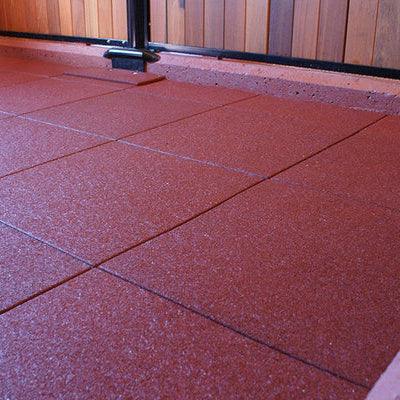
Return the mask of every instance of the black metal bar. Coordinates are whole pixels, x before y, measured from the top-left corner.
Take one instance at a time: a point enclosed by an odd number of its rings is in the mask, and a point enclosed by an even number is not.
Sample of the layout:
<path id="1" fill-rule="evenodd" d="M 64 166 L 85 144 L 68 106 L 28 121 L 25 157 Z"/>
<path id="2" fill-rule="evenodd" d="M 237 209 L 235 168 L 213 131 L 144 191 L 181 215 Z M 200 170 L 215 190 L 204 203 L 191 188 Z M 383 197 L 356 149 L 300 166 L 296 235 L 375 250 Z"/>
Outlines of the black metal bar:
<path id="1" fill-rule="evenodd" d="M 395 79 L 400 79 L 400 70 L 394 69 L 376 67 L 325 61 L 286 57 L 253 53 L 217 49 L 196 47 L 175 45 L 161 43 L 149 42 L 145 48 L 159 52 L 161 51 L 191 54 L 222 58 L 262 62 L 266 63 L 300 67 L 323 70 L 349 73 L 361 75 L 381 77 Z"/>
<path id="2" fill-rule="evenodd" d="M 104 53 L 104 57 L 109 59 L 120 58 L 138 59 L 142 60 L 146 62 L 154 63 L 160 60 L 160 56 L 154 52 L 147 50 L 131 48 L 110 48 Z"/>
<path id="3" fill-rule="evenodd" d="M 77 36 L 72 36 L 54 35 L 34 33 L 21 32 L 7 31 L 0 31 L 0 36 L 23 38 L 45 40 L 54 41 L 73 42 L 89 44 L 106 45 L 106 46 L 129 47 L 128 41 L 111 39 L 94 38 L 90 38 Z"/>
<path id="4" fill-rule="evenodd" d="M 149 20 L 148 15 L 149 7 L 148 0 L 127 0 L 128 30 L 128 40 L 131 46 L 140 49 L 145 49 L 148 43 L 148 34 Z"/>

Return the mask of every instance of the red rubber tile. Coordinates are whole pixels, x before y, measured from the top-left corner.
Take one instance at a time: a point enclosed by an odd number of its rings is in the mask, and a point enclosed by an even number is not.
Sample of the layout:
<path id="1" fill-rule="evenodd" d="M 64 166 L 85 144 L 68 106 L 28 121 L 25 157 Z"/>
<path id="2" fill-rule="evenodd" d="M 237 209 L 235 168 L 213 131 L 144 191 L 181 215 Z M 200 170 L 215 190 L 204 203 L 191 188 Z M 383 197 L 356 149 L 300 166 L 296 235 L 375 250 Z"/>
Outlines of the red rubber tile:
<path id="1" fill-rule="evenodd" d="M 2 151 L 0 167 L 0 177 L 49 161 L 53 159 L 104 143 L 106 140 L 96 137 L 83 134 L 70 130 L 20 118 L 12 118 L 5 121 L 0 121 L 0 147 Z"/>
<path id="2" fill-rule="evenodd" d="M 14 86 L 0 88 L 0 111 L 19 113 L 25 113 L 35 111 L 40 109 L 95 96 L 107 93 L 113 90 L 107 85 L 94 85 L 88 79 L 86 83 L 82 81 L 74 82 L 69 80 L 53 79 L 41 79 L 41 80 Z"/>
<path id="3" fill-rule="evenodd" d="M 0 71 L 0 87 L 12 86 L 13 85 L 30 82 L 38 80 L 43 79 L 42 77 L 36 75 L 18 72 L 5 72 Z"/>
<path id="4" fill-rule="evenodd" d="M 269 117 L 272 116 L 281 116 L 299 121 L 304 121 L 313 122 L 315 126 L 319 126 L 321 131 L 334 130 L 346 131 L 352 133 L 383 117 L 383 114 L 361 111 L 323 103 L 306 101 L 293 100 L 269 96 L 260 96 L 231 105 L 232 109 L 241 110 L 248 112 L 252 111 L 256 113 L 265 114 Z"/>
<path id="5" fill-rule="evenodd" d="M 95 68 L 77 68 L 66 71 L 63 76 L 72 76 L 88 78 L 96 80 L 107 81 L 122 83 L 138 86 L 146 85 L 152 83 L 160 81 L 165 79 L 165 77 L 160 75 L 149 73 L 140 73 L 136 72 L 117 69 Z"/>
<path id="6" fill-rule="evenodd" d="M 213 167 L 141 150 L 114 142 L 7 177 L 0 180 L 0 219 L 31 233 L 73 254 L 95 263 L 168 229 L 211 207 L 256 182 L 255 178 Z"/>
<path id="7" fill-rule="evenodd" d="M 224 399 L 242 398 L 257 399 L 363 399 L 368 392 L 362 389 L 284 356 L 129 284 L 100 271 L 91 271 L 29 302 L 2 316 L 0 343 L 2 350 L 2 367 L 0 371 L 0 397 L 5 398 L 31 399 L 36 398 L 60 398 L 89 399 L 99 398 L 150 399 L 203 399 L 207 398 Z"/>
<path id="8" fill-rule="evenodd" d="M 27 59 L 11 58 L 6 59 L 0 59 L 0 71 L 11 71 L 21 73 L 26 73 L 35 74 L 44 77 L 48 77 L 59 76 L 63 74 L 67 70 L 71 69 L 71 66 L 61 64 L 45 62 L 40 60 Z"/>
<path id="9" fill-rule="evenodd" d="M 54 77 L 53 80 L 69 81 L 77 84 L 81 83 L 99 86 L 109 89 L 110 92 L 118 90 L 123 90 L 128 89 L 132 87 L 132 85 L 125 83 L 116 82 L 112 81 L 96 79 L 90 79 L 90 78 L 67 75 L 63 75 L 58 77 Z"/>
<path id="10" fill-rule="evenodd" d="M 400 117 L 386 117 L 386 118 L 362 132 L 334 147 L 282 174 L 277 178 L 295 182 L 355 199 L 364 202 L 378 205 L 400 211 L 400 160 L 399 156 L 400 140 Z"/>
<path id="11" fill-rule="evenodd" d="M 121 92 L 86 100 L 33 113 L 31 117 L 36 119 L 91 132 L 107 136 L 111 138 L 119 138 L 152 128 L 211 109 L 208 104 L 145 95 L 136 88 Z"/>
<path id="12" fill-rule="evenodd" d="M 54 285 L 68 277 L 87 269 L 87 265 L 71 257 L 40 242 L 1 224 L 0 225 L 0 280 L 1 284 L 0 299 L 0 313 L 5 310 L 27 299 L 36 293 Z"/>
<path id="13" fill-rule="evenodd" d="M 398 251 L 400 244 L 400 217 L 377 208 L 370 209 L 313 191 L 291 188 L 269 182 L 264 182 L 194 220 L 106 263 L 105 267 L 125 277 L 226 323 L 261 340 L 362 384 L 371 386 L 396 353 L 400 342 L 400 290 L 398 273 Z"/>
<path id="14" fill-rule="evenodd" d="M 162 80 L 164 81 L 149 85 L 140 89 L 141 92 L 171 99 L 179 99 L 191 101 L 195 101 L 209 104 L 215 106 L 219 106 L 253 97 L 255 96 L 254 93 L 237 90 L 218 87 L 194 85 L 192 84 L 167 80 Z"/>
<path id="15" fill-rule="evenodd" d="M 11 115 L 11 114 L 3 112 L 0 111 L 0 120 L 3 119 L 8 118 L 13 115 Z"/>
<path id="16" fill-rule="evenodd" d="M 299 120 L 281 115 L 266 117 L 258 113 L 246 112 L 239 109 L 225 107 L 156 129 L 126 138 L 129 142 L 202 160 L 206 160 L 233 168 L 238 168 L 264 175 L 271 175 L 280 171 L 311 155 L 325 147 L 352 134 L 355 130 L 363 127 L 376 118 L 374 114 L 359 113 L 360 118 L 355 117 L 357 124 L 353 123 L 346 127 L 336 128 L 325 125 L 323 121 L 305 118 Z"/>

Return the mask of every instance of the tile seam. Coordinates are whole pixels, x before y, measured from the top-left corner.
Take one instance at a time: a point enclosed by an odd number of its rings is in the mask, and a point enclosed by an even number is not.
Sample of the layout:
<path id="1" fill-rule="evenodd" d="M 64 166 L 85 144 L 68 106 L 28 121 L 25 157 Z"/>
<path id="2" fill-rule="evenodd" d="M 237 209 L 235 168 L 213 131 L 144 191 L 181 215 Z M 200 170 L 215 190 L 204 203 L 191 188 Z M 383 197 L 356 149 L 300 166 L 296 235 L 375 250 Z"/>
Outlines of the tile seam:
<path id="1" fill-rule="evenodd" d="M 107 269 L 107 266 L 101 266 L 96 268 L 113 276 L 118 279 L 122 280 L 137 287 L 142 290 L 184 309 L 192 313 L 202 317 L 237 334 L 272 350 L 280 354 L 302 363 L 308 366 L 316 369 L 337 379 L 342 380 L 366 390 L 370 390 L 370 387 L 364 384 L 351 379 L 342 374 L 336 372 L 309 361 L 304 358 L 288 352 L 272 344 L 259 339 L 238 329 L 231 325 L 217 319 L 190 306 L 188 306 L 153 289 L 147 287 L 131 279 L 126 278 L 119 274 L 111 270 Z"/>
<path id="2" fill-rule="evenodd" d="M 156 234 L 149 238 L 143 240 L 116 253 L 94 264 L 95 267 L 98 267 L 123 254 L 150 241 L 155 239 L 172 231 L 190 222 L 215 209 L 225 203 L 245 192 L 266 181 L 266 179 L 259 179 L 259 180 L 235 193 L 210 207 L 192 216 L 177 224 L 172 227 L 168 228 L 163 231 Z"/>
<path id="3" fill-rule="evenodd" d="M 314 157 L 335 146 L 353 137 L 383 120 L 389 116 L 385 115 L 359 129 L 343 138 L 328 145 L 306 157 L 270 175 L 269 179 L 275 178 L 277 176 L 293 168 L 300 164 L 309 160 Z"/>

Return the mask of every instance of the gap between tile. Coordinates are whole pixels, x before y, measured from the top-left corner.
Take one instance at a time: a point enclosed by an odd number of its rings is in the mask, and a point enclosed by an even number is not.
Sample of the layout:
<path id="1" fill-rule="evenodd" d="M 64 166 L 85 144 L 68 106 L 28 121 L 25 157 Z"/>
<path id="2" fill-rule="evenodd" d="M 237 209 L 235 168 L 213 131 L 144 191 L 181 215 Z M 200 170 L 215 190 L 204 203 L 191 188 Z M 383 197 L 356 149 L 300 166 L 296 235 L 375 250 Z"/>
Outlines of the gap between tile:
<path id="1" fill-rule="evenodd" d="M 338 379 L 342 380 L 359 387 L 369 390 L 371 388 L 363 384 L 336 372 L 313 363 L 294 354 L 292 354 L 269 343 L 263 341 L 246 333 L 207 314 L 202 313 L 202 312 L 166 296 L 152 289 L 146 287 L 132 280 L 126 278 L 114 272 L 108 270 L 104 267 L 99 267 L 97 268 L 115 277 L 133 285 L 164 300 L 172 303 L 177 306 L 204 318 L 237 334 L 259 344 L 267 347 L 272 350 L 311 367 L 328 374 Z"/>
<path id="2" fill-rule="evenodd" d="M 93 269 L 93 267 L 89 267 L 85 269 L 64 279 L 37 292 L 28 297 L 23 299 L 8 307 L 4 309 L 0 310 L 0 316 L 6 313 L 11 311 L 16 308 L 52 290 L 84 274 Z"/>
<path id="3" fill-rule="evenodd" d="M 18 232 L 30 238 L 54 249 L 60 252 L 73 258 L 78 261 L 83 263 L 93 268 L 93 264 L 86 260 L 76 255 L 56 246 L 53 244 L 45 240 L 35 236 L 30 233 L 2 220 L 0 220 L 0 224 L 1 224 Z"/>
<path id="4" fill-rule="evenodd" d="M 257 97 L 259 97 L 259 95 L 255 95 L 248 98 L 233 101 L 226 104 L 215 106 L 209 106 L 212 107 L 212 108 L 193 114 L 165 123 L 140 131 L 130 134 L 125 135 L 117 139 L 118 140 L 122 140 L 126 138 L 130 137 L 150 131 L 154 129 L 156 129 L 172 124 L 186 120 L 200 115 L 209 113 L 209 112 L 213 111 L 247 100 Z M 148 96 L 153 96 L 151 97 L 156 98 L 159 96 L 149 94 L 145 94 Z"/>
<path id="5" fill-rule="evenodd" d="M 258 181 L 227 198 L 215 205 L 205 210 L 170 228 L 121 251 L 96 264 L 93 264 L 86 260 L 78 256 L 60 248 L 13 225 L 0 220 L 0 224 L 4 225 L 19 232 L 20 233 L 29 237 L 69 256 L 87 265 L 88 268 L 66 279 L 48 287 L 15 304 L 0 312 L 0 315 L 5 313 L 55 288 L 60 286 L 69 281 L 95 268 L 99 268 L 103 264 L 108 261 L 134 248 L 154 239 L 175 229 L 176 229 L 207 212 L 217 207 L 227 201 L 244 192 L 265 181 L 263 178 L 262 180 Z"/>
<path id="6" fill-rule="evenodd" d="M 315 156 L 320 154 L 332 147 L 333 147 L 345 141 L 358 134 L 364 130 L 370 127 L 388 117 L 388 115 L 384 115 L 376 120 L 377 121 L 372 122 L 365 126 L 359 129 L 353 133 L 333 143 L 326 146 L 303 159 L 298 161 L 269 176 L 270 179 L 274 178 L 278 175 L 279 175 L 296 166 L 306 161 L 307 161 Z"/>
<path id="7" fill-rule="evenodd" d="M 133 143 L 118 139 L 117 142 L 136 148 L 151 152 L 174 157 L 188 161 L 190 161 L 209 166 L 213 167 L 220 168 L 227 171 L 232 172 L 244 174 L 253 177 L 257 177 L 262 179 L 266 179 L 269 177 L 263 175 L 238 168 L 228 167 L 222 164 L 217 163 L 210 161 L 197 159 L 186 156 L 181 155 L 174 153 L 161 150 Z"/>
<path id="8" fill-rule="evenodd" d="M 72 153 L 62 155 L 62 156 L 57 157 L 50 160 L 44 161 L 40 163 L 15 171 L 2 176 L 0 176 L 0 180 L 4 178 L 8 177 L 36 168 L 64 158 L 78 154 L 86 151 L 91 150 L 109 143 L 114 142 L 113 140 L 109 140 L 109 141 L 101 143 L 98 144 L 84 149 L 78 150 Z M 1 219 L 0 222 L 2 222 Z"/>
<path id="9" fill-rule="evenodd" d="M 118 252 L 102 260 L 94 265 L 96 268 L 107 262 L 115 258 L 124 253 L 155 239 L 176 229 L 207 213 L 232 199 L 241 194 L 245 192 L 266 181 L 265 179 L 260 179 L 260 180 L 226 198 L 218 203 L 212 206 L 207 209 L 200 212 L 181 222 L 174 226 L 154 235 L 151 237 Z"/>

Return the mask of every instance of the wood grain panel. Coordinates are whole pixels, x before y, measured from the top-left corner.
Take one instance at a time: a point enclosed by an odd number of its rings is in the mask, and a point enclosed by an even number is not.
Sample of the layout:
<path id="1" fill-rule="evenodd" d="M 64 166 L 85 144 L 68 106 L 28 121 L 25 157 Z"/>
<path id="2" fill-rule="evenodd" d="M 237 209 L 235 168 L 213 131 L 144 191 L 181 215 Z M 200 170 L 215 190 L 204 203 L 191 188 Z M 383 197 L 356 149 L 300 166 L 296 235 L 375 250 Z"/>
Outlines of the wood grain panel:
<path id="1" fill-rule="evenodd" d="M 240 51 L 245 51 L 245 42 L 246 10 L 246 0 L 225 0 L 225 20 L 224 43 L 225 49 Z"/>
<path id="2" fill-rule="evenodd" d="M 167 34 L 168 42 L 173 44 L 184 45 L 185 43 L 185 0 L 167 0 Z"/>
<path id="3" fill-rule="evenodd" d="M 26 31 L 27 22 L 26 14 L 26 10 L 24 2 L 19 0 L 8 0 L 6 3 L 6 17 L 9 30 L 18 31 L 22 31 L 22 32 Z"/>
<path id="4" fill-rule="evenodd" d="M 37 9 L 37 4 L 38 0 L 34 0 L 28 1 L 24 0 L 24 4 L 26 12 L 26 15 L 30 17 L 25 20 L 25 26 L 23 31 L 28 32 L 34 32 L 32 33 L 40 32 L 40 28 L 42 28 L 43 31 L 44 28 L 44 32 L 47 33 L 47 19 L 45 25 L 41 27 L 39 25 L 39 23 Z M 44 11 L 46 15 L 47 16 L 46 8 Z M 45 8 L 46 7 L 46 3 L 44 3 Z M 47 0 L 41 0 L 45 2 Z"/>
<path id="5" fill-rule="evenodd" d="M 4 2 L 0 2 L 0 30 L 6 30 L 6 24 L 5 7 Z"/>
<path id="6" fill-rule="evenodd" d="M 127 40 L 128 35 L 127 18 L 127 13 L 126 0 L 112 0 L 112 9 L 113 31 L 113 38 L 118 39 Z"/>
<path id="7" fill-rule="evenodd" d="M 112 0 L 98 0 L 98 36 L 102 38 L 113 38 L 113 13 Z"/>
<path id="8" fill-rule="evenodd" d="M 150 0 L 150 40 L 154 42 L 165 43 L 167 42 L 167 4 L 166 0 Z"/>
<path id="9" fill-rule="evenodd" d="M 99 36 L 99 27 L 98 4 L 98 0 L 84 0 L 85 10 L 85 25 L 86 37 L 94 37 L 94 38 Z"/>
<path id="10" fill-rule="evenodd" d="M 350 0 L 348 18 L 348 26 L 346 38 L 345 59 L 345 63 L 360 64 L 364 64 L 368 65 L 372 63 L 375 37 L 378 6 L 379 0 Z"/>
<path id="11" fill-rule="evenodd" d="M 185 37 L 186 45 L 193 46 L 197 46 L 202 47 L 204 44 L 204 0 L 185 0 Z"/>
<path id="12" fill-rule="evenodd" d="M 49 34 L 60 35 L 61 33 L 60 15 L 59 8 L 58 0 L 46 0 L 48 31 Z"/>
<path id="13" fill-rule="evenodd" d="M 10 20 L 10 6 L 11 0 L 3 0 L 5 1 L 1 2 L 3 5 L 3 10 L 5 22 L 6 29 L 8 30 L 12 30 L 12 20 Z"/>
<path id="14" fill-rule="evenodd" d="M 254 0 L 250 2 L 247 2 L 246 11 L 246 28 L 245 49 L 247 52 L 262 53 L 267 53 L 267 47 L 269 23 L 269 0 Z"/>
<path id="15" fill-rule="evenodd" d="M 204 43 L 205 47 L 222 49 L 224 46 L 224 0 L 205 0 L 204 23 Z"/>
<path id="16" fill-rule="evenodd" d="M 340 62 L 344 60 L 345 39 L 346 35 L 347 19 L 348 0 L 321 0 L 319 29 L 317 51 L 317 58 L 321 60 Z"/>
<path id="17" fill-rule="evenodd" d="M 50 31 L 49 28 L 48 11 L 47 0 L 35 0 L 36 6 L 37 31 L 35 32 L 39 32 L 49 34 Z"/>
<path id="18" fill-rule="evenodd" d="M 71 1 L 69 0 L 59 0 L 59 4 L 60 26 L 60 30 L 62 35 L 70 36 L 73 35 L 72 14 Z"/>
<path id="19" fill-rule="evenodd" d="M 400 0 L 380 0 L 378 15 L 376 35 L 375 52 L 373 61 L 375 66 L 400 69 L 400 7 Z"/>
<path id="20" fill-rule="evenodd" d="M 269 44 L 269 48 L 268 53 L 273 55 L 290 56 L 292 51 L 292 37 L 293 27 L 294 5 L 294 0 L 271 0 L 270 9 L 270 21 Z"/>
<path id="21" fill-rule="evenodd" d="M 0 29 L 23 32 L 47 34 L 71 36 L 111 38 L 126 40 L 127 36 L 127 5 L 126 0 L 0 0 Z"/>
<path id="22" fill-rule="evenodd" d="M 84 0 L 71 0 L 71 4 L 73 29 L 73 35 L 76 36 L 80 36 L 84 37 L 86 35 L 85 16 L 85 7 Z"/>
<path id="23" fill-rule="evenodd" d="M 301 58 L 312 59 L 316 58 L 318 35 L 320 0 L 296 0 L 294 10 L 293 32 L 292 45 L 292 56 Z"/>

